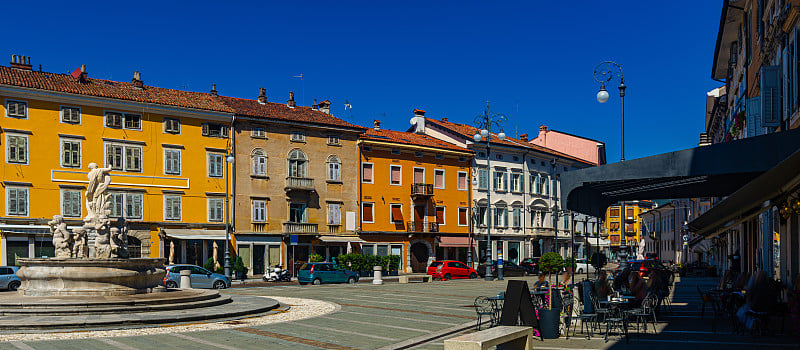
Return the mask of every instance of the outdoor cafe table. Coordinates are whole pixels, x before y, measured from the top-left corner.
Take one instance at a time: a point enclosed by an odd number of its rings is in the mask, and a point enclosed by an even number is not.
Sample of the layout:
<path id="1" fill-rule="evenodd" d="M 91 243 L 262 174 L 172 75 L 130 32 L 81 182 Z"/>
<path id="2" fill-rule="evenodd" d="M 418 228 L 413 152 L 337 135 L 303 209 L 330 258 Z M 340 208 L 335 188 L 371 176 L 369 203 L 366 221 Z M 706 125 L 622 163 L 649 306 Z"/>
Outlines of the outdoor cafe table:
<path id="1" fill-rule="evenodd" d="M 629 302 L 636 298 L 632 296 L 624 296 L 620 298 L 613 298 L 610 300 L 600 300 L 599 304 L 608 306 L 609 310 L 609 317 L 606 318 L 607 323 L 606 328 L 605 340 L 607 341 L 612 325 L 608 324 L 609 320 L 619 319 L 620 330 L 627 336 L 628 330 L 627 320 L 623 312 L 630 307 L 631 303 Z"/>

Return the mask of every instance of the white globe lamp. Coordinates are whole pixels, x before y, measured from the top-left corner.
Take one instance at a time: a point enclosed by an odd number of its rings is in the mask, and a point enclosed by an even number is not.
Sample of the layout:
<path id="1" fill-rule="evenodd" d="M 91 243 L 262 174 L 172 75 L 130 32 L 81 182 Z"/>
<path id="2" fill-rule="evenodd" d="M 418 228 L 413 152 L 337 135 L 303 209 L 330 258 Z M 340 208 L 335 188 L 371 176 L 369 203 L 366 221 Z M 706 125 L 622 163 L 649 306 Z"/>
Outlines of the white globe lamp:
<path id="1" fill-rule="evenodd" d="M 605 87 L 601 87 L 600 91 L 597 93 L 596 97 L 598 102 L 603 103 L 607 102 L 609 98 L 609 95 Z"/>

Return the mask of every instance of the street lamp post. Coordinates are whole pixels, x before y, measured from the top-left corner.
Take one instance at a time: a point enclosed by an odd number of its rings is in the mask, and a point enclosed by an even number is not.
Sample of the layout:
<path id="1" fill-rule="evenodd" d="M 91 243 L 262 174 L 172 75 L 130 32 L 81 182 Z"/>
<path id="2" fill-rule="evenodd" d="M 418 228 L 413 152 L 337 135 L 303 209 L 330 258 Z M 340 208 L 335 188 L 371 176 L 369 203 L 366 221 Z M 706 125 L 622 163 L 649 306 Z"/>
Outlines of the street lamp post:
<path id="1" fill-rule="evenodd" d="M 226 156 L 226 160 L 228 164 L 225 168 L 225 180 L 226 184 L 225 209 L 226 213 L 225 224 L 225 228 L 226 238 L 224 256 L 224 272 L 225 276 L 229 278 L 231 277 L 230 254 L 230 215 L 229 202 L 230 198 L 229 183 L 229 167 L 234 163 L 235 159 L 232 153 L 228 152 Z"/>
<path id="2" fill-rule="evenodd" d="M 474 123 L 479 132 L 475 134 L 473 138 L 476 144 L 485 139 L 486 145 L 487 173 L 487 180 L 491 179 L 491 168 L 490 164 L 491 160 L 490 149 L 490 134 L 493 127 L 501 130 L 497 135 L 497 139 L 501 141 L 505 139 L 505 135 L 503 128 L 507 119 L 503 114 L 490 114 L 488 101 L 484 113 L 476 117 Z M 491 198 L 492 187 L 490 184 L 487 189 L 487 256 L 485 280 L 489 281 L 493 280 L 491 272 L 492 258 L 491 235 L 492 220 L 491 213 Z M 503 280 L 502 253 L 499 253 L 498 260 L 497 271 L 499 280 Z"/>
<path id="3" fill-rule="evenodd" d="M 620 92 L 621 106 L 621 150 L 620 161 L 625 162 L 624 151 L 624 101 L 626 85 L 624 83 L 624 78 L 622 69 L 620 65 L 612 61 L 603 61 L 595 67 L 593 75 L 595 80 L 602 84 L 596 96 L 598 102 L 603 103 L 608 102 L 609 95 L 604 85 L 615 77 L 618 77 L 620 84 L 618 88 Z M 620 245 L 621 250 L 626 248 L 626 240 L 627 218 L 624 200 L 621 204 L 621 226 L 620 230 L 621 234 Z"/>

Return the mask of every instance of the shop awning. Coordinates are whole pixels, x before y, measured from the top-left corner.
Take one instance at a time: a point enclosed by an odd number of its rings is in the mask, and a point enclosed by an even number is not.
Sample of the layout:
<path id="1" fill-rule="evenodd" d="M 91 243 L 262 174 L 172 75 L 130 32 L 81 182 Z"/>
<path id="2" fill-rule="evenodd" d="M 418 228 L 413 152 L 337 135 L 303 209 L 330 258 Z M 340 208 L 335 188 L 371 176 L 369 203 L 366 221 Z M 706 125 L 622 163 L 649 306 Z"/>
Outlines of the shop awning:
<path id="1" fill-rule="evenodd" d="M 796 151 L 773 168 L 751 181 L 709 210 L 688 224 L 689 229 L 699 235 L 709 238 L 715 236 L 728 228 L 753 217 L 770 208 L 774 205 L 778 205 L 785 197 L 800 185 L 800 149 Z"/>
<path id="2" fill-rule="evenodd" d="M 192 229 L 162 229 L 162 231 L 166 237 L 177 239 L 190 240 L 226 240 L 225 230 Z"/>
<path id="3" fill-rule="evenodd" d="M 364 243 L 367 242 L 358 237 L 352 236 L 320 236 L 318 239 L 323 242 L 328 243 L 345 243 L 349 242 L 354 243 Z"/>
<path id="4" fill-rule="evenodd" d="M 458 237 L 441 236 L 438 246 L 442 247 L 469 247 L 469 237 Z M 474 243 L 474 238 L 473 241 Z"/>

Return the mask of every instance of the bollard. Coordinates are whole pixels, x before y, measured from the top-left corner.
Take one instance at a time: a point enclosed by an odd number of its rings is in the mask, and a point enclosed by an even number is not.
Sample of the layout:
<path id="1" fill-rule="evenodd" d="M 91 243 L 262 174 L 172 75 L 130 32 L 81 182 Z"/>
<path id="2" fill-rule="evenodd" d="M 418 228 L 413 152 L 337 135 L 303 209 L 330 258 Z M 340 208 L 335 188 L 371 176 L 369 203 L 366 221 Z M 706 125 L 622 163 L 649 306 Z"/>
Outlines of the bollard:
<path id="1" fill-rule="evenodd" d="M 374 271 L 374 275 L 373 282 L 371 283 L 378 285 L 383 284 L 382 275 L 382 267 L 380 266 L 374 266 L 373 271 Z"/>
<path id="2" fill-rule="evenodd" d="M 190 275 L 191 275 L 191 270 L 185 269 L 180 271 L 180 288 L 183 289 L 190 289 L 192 288 Z"/>

